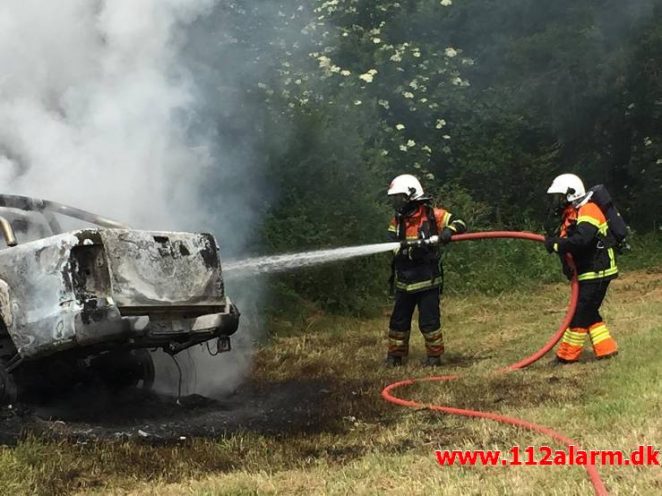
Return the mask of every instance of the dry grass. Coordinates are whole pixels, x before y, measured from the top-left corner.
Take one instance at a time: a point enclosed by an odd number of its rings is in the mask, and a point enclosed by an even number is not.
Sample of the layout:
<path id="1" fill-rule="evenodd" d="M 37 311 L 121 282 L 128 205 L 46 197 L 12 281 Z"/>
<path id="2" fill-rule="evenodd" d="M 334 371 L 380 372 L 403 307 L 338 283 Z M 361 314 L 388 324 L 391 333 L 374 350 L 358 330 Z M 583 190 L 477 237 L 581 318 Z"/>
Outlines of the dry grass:
<path id="1" fill-rule="evenodd" d="M 273 340 L 259 351 L 251 380 L 263 385 L 293 381 L 317 384 L 324 394 L 312 413 L 317 428 L 309 432 L 290 431 L 269 435 L 247 431 L 212 440 L 199 440 L 180 446 L 147 446 L 134 443 L 109 443 L 84 446 L 30 439 L 16 447 L 0 450 L 0 487 L 14 494 L 134 494 L 138 495 L 303 494 L 532 494 L 589 494 L 590 486 L 584 472 L 576 467 L 437 467 L 433 454 L 435 448 L 472 449 L 551 444 L 545 437 L 498 424 L 400 408 L 383 402 L 378 393 L 390 381 L 429 374 L 418 362 L 424 356 L 421 335 L 414 332 L 412 358 L 406 368 L 389 370 L 383 367 L 387 318 L 360 320 L 316 315 L 298 329 L 276 324 Z M 564 286 L 548 286 L 533 294 L 511 294 L 494 297 L 450 298 L 443 300 L 448 363 L 440 373 L 463 373 L 467 378 L 451 383 L 417 385 L 399 393 L 426 402 L 506 413 L 553 427 L 591 448 L 630 450 L 641 443 L 662 447 L 661 389 L 662 365 L 658 350 L 662 347 L 662 272 L 631 273 L 614 283 L 603 311 L 623 351 L 616 360 L 596 362 L 588 351 L 580 364 L 563 367 L 552 366 L 548 357 L 527 370 L 503 376 L 489 371 L 512 362 L 537 349 L 557 325 L 567 296 Z M 662 489 L 662 475 L 659 468 L 604 467 L 600 470 L 611 494 L 659 494 Z"/>

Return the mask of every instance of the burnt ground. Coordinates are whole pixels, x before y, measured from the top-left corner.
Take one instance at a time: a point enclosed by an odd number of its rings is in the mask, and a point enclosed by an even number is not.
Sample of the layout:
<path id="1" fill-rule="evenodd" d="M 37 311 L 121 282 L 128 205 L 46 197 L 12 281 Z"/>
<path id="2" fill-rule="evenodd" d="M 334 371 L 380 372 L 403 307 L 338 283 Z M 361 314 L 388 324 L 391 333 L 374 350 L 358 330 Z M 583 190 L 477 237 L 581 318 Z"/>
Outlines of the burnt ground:
<path id="1" fill-rule="evenodd" d="M 215 399 L 194 395 L 179 398 L 134 389 L 117 393 L 101 390 L 81 389 L 38 404 L 20 404 L 0 409 L 0 443 L 11 444 L 30 434 L 74 441 L 137 439 L 157 443 L 177 442 L 192 438 L 216 438 L 234 432 L 246 431 L 264 434 L 290 434 L 335 431 L 339 413 L 334 408 L 336 394 L 333 385 L 320 380 L 259 384 L 247 383 L 225 398 Z"/>

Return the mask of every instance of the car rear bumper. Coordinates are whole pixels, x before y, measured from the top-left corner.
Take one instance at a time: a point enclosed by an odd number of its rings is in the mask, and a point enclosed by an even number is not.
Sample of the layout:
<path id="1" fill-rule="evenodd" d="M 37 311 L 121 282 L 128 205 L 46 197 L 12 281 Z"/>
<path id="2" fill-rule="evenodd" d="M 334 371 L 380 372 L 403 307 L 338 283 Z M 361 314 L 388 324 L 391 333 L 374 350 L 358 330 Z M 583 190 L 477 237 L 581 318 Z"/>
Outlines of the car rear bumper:
<path id="1" fill-rule="evenodd" d="M 74 302 L 66 308 L 61 308 L 57 320 L 48 319 L 33 327 L 31 339 L 18 349 L 20 354 L 27 358 L 34 359 L 64 351 L 80 349 L 81 354 L 99 352 L 120 347 L 135 348 L 163 348 L 171 352 L 176 352 L 214 338 L 225 338 L 235 333 L 238 328 L 240 314 L 235 305 L 228 299 L 219 312 L 188 318 L 176 318 L 180 309 L 173 309 L 166 313 L 161 310 L 152 314 L 123 316 L 121 311 L 110 298 L 86 300 L 83 305 Z"/>
<path id="2" fill-rule="evenodd" d="M 159 340 L 163 338 L 168 338 L 179 335 L 189 335 L 194 336 L 207 335 L 211 337 L 230 336 L 238 329 L 239 313 L 234 305 L 230 304 L 227 311 L 185 319 L 153 319 L 149 315 L 125 317 L 121 319 L 128 325 L 131 335 L 147 339 Z"/>

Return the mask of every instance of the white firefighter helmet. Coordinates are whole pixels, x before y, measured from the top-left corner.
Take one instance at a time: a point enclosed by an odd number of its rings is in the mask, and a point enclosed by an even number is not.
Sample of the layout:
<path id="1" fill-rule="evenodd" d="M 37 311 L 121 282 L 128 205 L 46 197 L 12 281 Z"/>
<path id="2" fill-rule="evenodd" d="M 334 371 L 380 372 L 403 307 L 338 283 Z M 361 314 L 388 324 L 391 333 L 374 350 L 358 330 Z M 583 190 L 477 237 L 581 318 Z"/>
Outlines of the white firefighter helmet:
<path id="1" fill-rule="evenodd" d="M 394 178 L 390 184 L 387 194 L 389 196 L 402 194 L 406 195 L 408 200 L 417 200 L 423 198 L 424 192 L 421 184 L 415 176 L 408 174 L 403 174 Z"/>
<path id="2" fill-rule="evenodd" d="M 572 203 L 578 201 L 586 195 L 586 191 L 583 182 L 576 174 L 566 173 L 556 177 L 547 191 L 548 194 L 559 194 L 564 195 L 569 203 Z"/>

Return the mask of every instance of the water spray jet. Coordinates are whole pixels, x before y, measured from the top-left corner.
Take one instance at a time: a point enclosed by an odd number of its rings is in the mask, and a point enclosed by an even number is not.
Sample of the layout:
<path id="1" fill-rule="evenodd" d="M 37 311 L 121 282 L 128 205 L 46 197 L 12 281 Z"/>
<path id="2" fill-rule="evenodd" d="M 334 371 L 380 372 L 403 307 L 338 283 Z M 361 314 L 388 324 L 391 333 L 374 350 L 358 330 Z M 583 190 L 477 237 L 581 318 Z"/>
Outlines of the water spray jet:
<path id="1" fill-rule="evenodd" d="M 229 278 L 240 278 L 258 274 L 275 273 L 300 268 L 313 266 L 391 251 L 400 247 L 399 241 L 331 249 L 318 250 L 299 253 L 257 257 L 242 260 L 226 262 L 224 266 L 224 275 Z"/>

